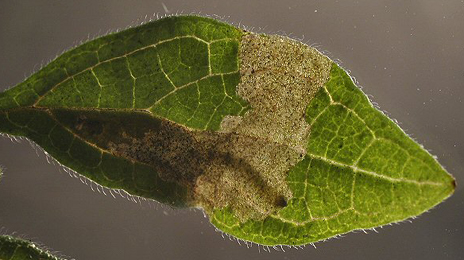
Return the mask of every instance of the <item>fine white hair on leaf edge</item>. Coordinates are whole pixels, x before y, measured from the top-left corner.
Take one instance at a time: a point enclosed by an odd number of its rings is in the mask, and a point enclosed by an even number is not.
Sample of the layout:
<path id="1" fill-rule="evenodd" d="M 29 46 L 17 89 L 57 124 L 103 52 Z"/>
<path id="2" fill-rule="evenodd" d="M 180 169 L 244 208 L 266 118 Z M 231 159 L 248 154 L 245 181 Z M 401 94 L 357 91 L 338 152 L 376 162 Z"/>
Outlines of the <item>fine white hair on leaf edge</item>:
<path id="1" fill-rule="evenodd" d="M 407 223 L 411 224 L 415 220 L 422 216 L 424 214 L 428 213 L 439 205 L 438 204 L 433 207 L 425 211 L 418 216 L 414 216 L 381 225 L 375 227 L 365 228 L 360 228 L 345 232 L 345 233 L 335 235 L 331 237 L 314 242 L 310 242 L 306 244 L 294 245 L 289 245 L 279 244 L 271 246 L 267 245 L 263 245 L 255 242 L 239 238 L 236 237 L 230 234 L 226 233 L 215 226 L 210 222 L 216 232 L 221 234 L 222 238 L 224 239 L 227 237 L 231 241 L 236 240 L 241 247 L 243 242 L 248 248 L 252 248 L 255 244 L 259 252 L 262 250 L 270 253 L 270 247 L 276 251 L 280 251 L 280 249 L 285 252 L 282 248 L 295 249 L 303 249 L 310 245 L 316 249 L 317 249 L 316 244 L 321 243 L 327 242 L 331 240 L 338 239 L 342 238 L 350 234 L 355 233 L 353 234 L 360 233 L 369 234 L 368 230 L 375 233 L 379 233 L 378 229 L 383 229 L 384 227 L 403 224 L 403 223 Z M 446 201 L 449 197 L 443 200 Z"/>
<path id="2" fill-rule="evenodd" d="M 50 247 L 41 242 L 36 238 L 32 238 L 24 234 L 17 232 L 18 231 L 9 232 L 7 228 L 1 226 L 0 231 L 0 236 L 6 236 L 10 237 L 14 239 L 19 239 L 24 240 L 30 243 L 36 248 L 46 254 L 50 257 L 54 259 L 71 260 L 76 260 L 73 258 L 71 258 L 63 253 L 63 252 L 51 249 Z"/>
<path id="3" fill-rule="evenodd" d="M 111 196 L 114 198 L 120 197 L 132 202 L 142 205 L 146 202 L 150 208 L 168 210 L 174 211 L 176 209 L 168 204 L 161 203 L 153 199 L 147 198 L 140 196 L 131 194 L 126 191 L 122 189 L 118 189 L 110 188 L 103 186 L 92 180 L 82 175 L 70 168 L 60 163 L 41 147 L 33 141 L 25 137 L 17 137 L 8 134 L 0 133 L 0 136 L 10 139 L 13 142 L 19 143 L 23 140 L 27 140 L 38 156 L 40 156 L 40 153 L 44 154 L 46 159 L 47 163 L 57 166 L 60 172 L 64 171 L 66 173 L 71 177 L 80 180 L 84 184 L 88 186 L 93 192 L 97 192 L 106 196 Z M 0 174 L 1 179 L 5 174 Z M 2 169 L 6 169 L 3 166 Z"/>

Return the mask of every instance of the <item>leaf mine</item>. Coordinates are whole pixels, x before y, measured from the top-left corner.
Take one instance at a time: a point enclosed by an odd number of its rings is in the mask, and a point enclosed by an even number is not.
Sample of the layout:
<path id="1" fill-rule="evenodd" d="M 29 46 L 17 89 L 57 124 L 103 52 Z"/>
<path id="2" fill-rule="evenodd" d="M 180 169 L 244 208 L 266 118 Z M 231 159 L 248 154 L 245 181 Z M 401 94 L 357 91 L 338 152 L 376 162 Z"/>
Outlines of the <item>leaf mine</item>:
<path id="1" fill-rule="evenodd" d="M 429 153 L 411 139 L 391 120 L 375 108 L 343 69 L 315 49 L 297 41 L 282 36 L 251 33 L 212 19 L 195 16 L 179 16 L 166 18 L 90 41 L 65 53 L 17 86 L 0 94 L 0 132 L 28 138 L 43 148 L 60 163 L 105 187 L 117 189 L 174 206 L 203 208 L 217 228 L 238 238 L 264 245 L 300 245 L 322 240 L 357 229 L 371 228 L 402 220 L 421 214 L 451 195 L 455 188 L 455 181 Z"/>

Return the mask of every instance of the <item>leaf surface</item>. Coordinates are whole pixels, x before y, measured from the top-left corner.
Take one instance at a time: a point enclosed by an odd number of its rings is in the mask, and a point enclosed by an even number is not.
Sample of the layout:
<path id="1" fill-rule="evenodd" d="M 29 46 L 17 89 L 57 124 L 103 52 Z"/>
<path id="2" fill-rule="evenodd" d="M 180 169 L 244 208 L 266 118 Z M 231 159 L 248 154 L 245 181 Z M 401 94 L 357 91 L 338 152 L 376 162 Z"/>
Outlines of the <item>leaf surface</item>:
<path id="1" fill-rule="evenodd" d="M 342 68 L 313 48 L 285 37 L 251 33 L 212 19 L 195 16 L 180 16 L 166 18 L 90 41 L 65 53 L 17 86 L 0 94 L 0 132 L 29 138 L 43 148 L 59 162 L 101 185 L 176 206 L 201 207 L 207 212 L 212 223 L 221 230 L 242 239 L 265 245 L 301 245 L 321 240 L 356 229 L 371 228 L 419 215 L 452 194 L 455 187 L 454 180 L 427 151 L 408 137 L 395 123 L 375 108 Z"/>
<path id="2" fill-rule="evenodd" d="M 63 258 L 59 258 L 53 255 L 46 250 L 44 250 L 32 242 L 6 235 L 0 235 L 0 259 L 11 260 L 23 260 L 27 259 L 34 260 L 64 260 Z"/>

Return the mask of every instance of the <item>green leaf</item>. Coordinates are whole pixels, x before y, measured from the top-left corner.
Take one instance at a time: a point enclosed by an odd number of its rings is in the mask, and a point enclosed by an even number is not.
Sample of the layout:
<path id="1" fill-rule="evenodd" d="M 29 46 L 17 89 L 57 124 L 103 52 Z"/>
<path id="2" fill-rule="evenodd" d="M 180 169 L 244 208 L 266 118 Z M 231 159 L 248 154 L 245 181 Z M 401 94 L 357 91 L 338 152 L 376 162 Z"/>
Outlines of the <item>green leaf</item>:
<path id="1" fill-rule="evenodd" d="M 11 260 L 23 260 L 27 259 L 34 260 L 64 260 L 63 258 L 59 258 L 53 255 L 47 250 L 42 249 L 41 247 L 32 242 L 6 235 L 0 235 L 0 259 Z"/>
<path id="2" fill-rule="evenodd" d="M 0 94 L 0 132 L 29 138 L 43 148 L 59 162 L 101 185 L 176 206 L 203 208 L 217 228 L 238 238 L 265 245 L 301 245 L 321 240 L 357 229 L 371 228 L 419 215 L 451 195 L 455 187 L 455 181 L 426 150 L 412 140 L 392 121 L 376 109 L 343 69 L 315 49 L 286 37 L 251 33 L 212 19 L 195 16 L 180 16 L 166 18 L 90 41 L 65 53 L 20 84 Z"/>

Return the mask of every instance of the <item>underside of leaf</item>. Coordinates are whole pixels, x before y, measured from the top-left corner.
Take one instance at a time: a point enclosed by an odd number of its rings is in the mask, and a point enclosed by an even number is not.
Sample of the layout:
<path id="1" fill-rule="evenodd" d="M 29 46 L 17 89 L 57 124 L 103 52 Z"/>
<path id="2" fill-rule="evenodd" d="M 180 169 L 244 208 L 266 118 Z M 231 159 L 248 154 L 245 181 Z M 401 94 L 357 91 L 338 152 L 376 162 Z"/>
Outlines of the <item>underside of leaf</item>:
<path id="1" fill-rule="evenodd" d="M 356 229 L 370 228 L 402 220 L 422 213 L 452 194 L 455 187 L 454 180 L 427 151 L 408 137 L 396 124 L 375 108 L 343 69 L 315 49 L 287 37 L 251 33 L 211 19 L 195 16 L 180 16 L 167 18 L 93 40 L 67 52 L 17 86 L 0 94 L 0 132 L 26 137 L 38 144 L 59 162 L 101 185 L 176 206 L 199 207 L 205 210 L 216 227 L 241 239 L 265 245 L 301 245 L 321 240 Z"/>

